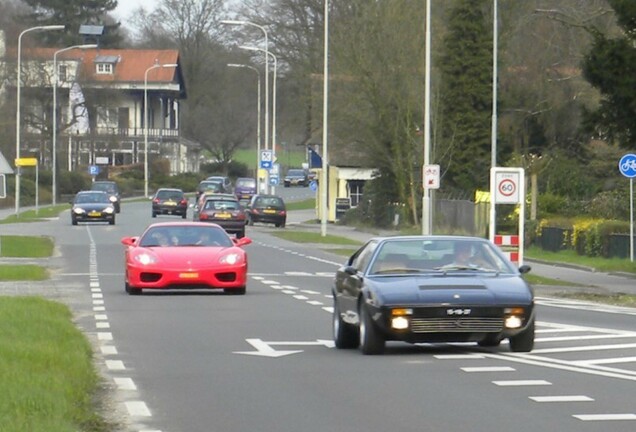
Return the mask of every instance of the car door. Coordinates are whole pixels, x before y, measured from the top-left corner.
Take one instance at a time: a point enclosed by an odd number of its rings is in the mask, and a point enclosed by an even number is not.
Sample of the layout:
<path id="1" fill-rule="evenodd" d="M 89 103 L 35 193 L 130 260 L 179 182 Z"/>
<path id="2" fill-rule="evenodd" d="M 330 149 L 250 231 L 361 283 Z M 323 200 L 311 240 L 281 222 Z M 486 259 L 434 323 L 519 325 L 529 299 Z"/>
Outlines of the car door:
<path id="1" fill-rule="evenodd" d="M 335 287 L 335 295 L 339 304 L 341 312 L 349 314 L 357 314 L 357 304 L 359 295 L 363 285 L 364 277 L 367 268 L 374 254 L 377 247 L 377 241 L 371 240 L 365 245 L 355 254 L 351 257 L 347 264 L 339 269 L 336 276 Z"/>

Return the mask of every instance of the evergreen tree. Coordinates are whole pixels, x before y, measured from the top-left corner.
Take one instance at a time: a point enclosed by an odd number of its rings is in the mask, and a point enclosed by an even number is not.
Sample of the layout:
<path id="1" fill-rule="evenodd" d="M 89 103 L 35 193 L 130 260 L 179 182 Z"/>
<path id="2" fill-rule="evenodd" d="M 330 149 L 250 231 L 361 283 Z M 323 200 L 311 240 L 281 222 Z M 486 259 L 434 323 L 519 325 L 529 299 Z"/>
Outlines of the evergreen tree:
<path id="1" fill-rule="evenodd" d="M 469 191 L 487 187 L 490 167 L 492 90 L 492 35 L 486 23 L 483 11 L 486 0 L 459 0 L 450 12 L 447 35 L 444 41 L 444 53 L 440 61 L 442 96 L 442 142 L 436 142 L 437 152 L 436 160 L 445 172 L 443 184 Z"/>
<path id="2" fill-rule="evenodd" d="M 632 0 L 607 0 L 615 12 L 618 25 L 623 29 L 620 37 L 611 38 L 603 34 L 595 28 L 590 29 L 594 39 L 593 47 L 582 62 L 583 76 L 602 94 L 600 104 L 596 109 L 585 112 L 585 123 L 587 130 L 593 132 L 602 138 L 626 148 L 633 148 L 636 144 L 636 76 L 634 72 L 636 68 L 636 3 Z"/>
<path id="3" fill-rule="evenodd" d="M 117 7 L 117 0 L 22 0 L 32 9 L 28 13 L 20 16 L 20 20 L 27 26 L 54 25 L 62 24 L 67 26 L 63 31 L 43 32 L 37 34 L 43 44 L 55 47 L 86 43 L 94 43 L 95 39 L 86 42 L 78 32 L 81 25 L 104 25 L 104 34 L 98 38 L 98 44 L 103 47 L 117 47 L 123 38 L 119 32 L 120 24 L 107 15 Z"/>

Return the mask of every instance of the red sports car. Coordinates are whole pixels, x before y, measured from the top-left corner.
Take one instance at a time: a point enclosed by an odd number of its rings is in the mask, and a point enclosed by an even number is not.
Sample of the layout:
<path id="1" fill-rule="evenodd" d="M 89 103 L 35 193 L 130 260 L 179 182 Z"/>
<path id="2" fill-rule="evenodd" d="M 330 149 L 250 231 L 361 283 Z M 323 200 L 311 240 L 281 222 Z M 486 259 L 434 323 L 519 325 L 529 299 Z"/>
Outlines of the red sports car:
<path id="1" fill-rule="evenodd" d="M 221 289 L 230 294 L 245 294 L 246 288 L 248 261 L 247 255 L 242 247 L 253 242 L 247 236 L 239 239 L 229 237 L 223 228 L 215 224 L 199 222 L 173 222 L 151 224 L 140 237 L 125 237 L 120 241 L 125 247 L 125 288 L 127 293 L 132 295 L 141 294 L 143 289 Z"/>

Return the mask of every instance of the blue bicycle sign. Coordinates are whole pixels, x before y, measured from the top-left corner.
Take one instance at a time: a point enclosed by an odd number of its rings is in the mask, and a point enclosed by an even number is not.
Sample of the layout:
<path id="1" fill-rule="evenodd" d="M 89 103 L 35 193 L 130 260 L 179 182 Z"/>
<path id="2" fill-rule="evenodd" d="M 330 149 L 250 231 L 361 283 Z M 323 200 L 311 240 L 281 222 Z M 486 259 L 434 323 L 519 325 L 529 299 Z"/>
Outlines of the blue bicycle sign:
<path id="1" fill-rule="evenodd" d="M 625 154 L 620 160 L 618 165 L 620 170 L 621 174 L 628 178 L 632 178 L 636 177 L 636 154 Z"/>

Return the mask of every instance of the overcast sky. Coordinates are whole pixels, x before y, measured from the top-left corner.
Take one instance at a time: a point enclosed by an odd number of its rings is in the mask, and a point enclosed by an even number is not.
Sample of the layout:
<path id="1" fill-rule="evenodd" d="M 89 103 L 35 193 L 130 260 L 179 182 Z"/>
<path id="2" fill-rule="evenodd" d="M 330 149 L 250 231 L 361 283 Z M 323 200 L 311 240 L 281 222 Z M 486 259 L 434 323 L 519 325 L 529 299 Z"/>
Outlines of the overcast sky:
<path id="1" fill-rule="evenodd" d="M 115 15 L 121 20 L 124 25 L 132 11 L 136 10 L 138 7 L 142 6 L 148 11 L 152 11 L 154 7 L 158 0 L 118 0 L 118 7 L 113 11 L 113 15 Z"/>

